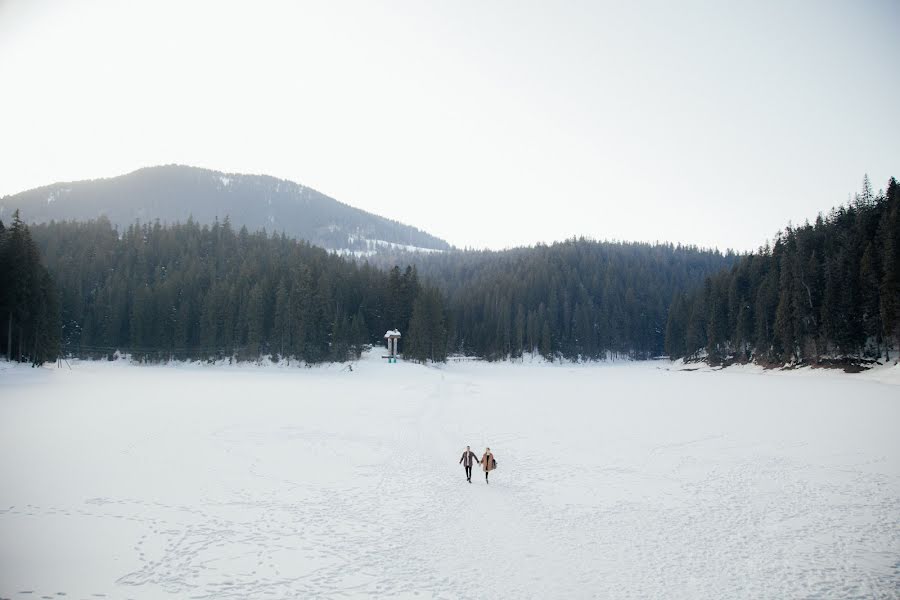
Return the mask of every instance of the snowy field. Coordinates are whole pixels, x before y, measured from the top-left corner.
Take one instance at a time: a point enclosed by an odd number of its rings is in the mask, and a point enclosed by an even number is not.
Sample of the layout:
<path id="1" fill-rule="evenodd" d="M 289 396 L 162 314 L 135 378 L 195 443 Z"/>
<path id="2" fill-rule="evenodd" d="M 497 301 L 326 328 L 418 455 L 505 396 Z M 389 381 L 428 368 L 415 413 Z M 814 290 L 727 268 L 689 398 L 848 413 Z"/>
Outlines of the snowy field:
<path id="1" fill-rule="evenodd" d="M 120 363 L 79 363 L 73 370 L 9 368 L 0 371 L 0 593 L 2 598 L 482 598 L 900 598 L 900 387 L 868 377 L 826 372 L 762 374 L 756 369 L 676 373 L 664 362 L 583 366 L 458 363 L 435 369 L 406 364 L 388 365 L 369 357 L 348 370 L 341 365 L 309 369 L 181 366 L 138 367 Z M 457 461 L 467 442 L 479 453 L 491 445 L 500 466 L 487 486 L 479 472 L 469 485 Z M 883 378 L 897 380 L 897 367 Z"/>

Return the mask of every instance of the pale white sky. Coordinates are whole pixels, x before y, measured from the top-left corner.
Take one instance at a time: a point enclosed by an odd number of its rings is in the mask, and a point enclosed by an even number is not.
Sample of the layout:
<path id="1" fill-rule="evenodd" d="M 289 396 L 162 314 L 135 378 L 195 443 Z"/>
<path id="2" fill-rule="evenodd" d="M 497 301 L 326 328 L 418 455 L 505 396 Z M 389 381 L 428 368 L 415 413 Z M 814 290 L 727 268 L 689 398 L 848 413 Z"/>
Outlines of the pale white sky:
<path id="1" fill-rule="evenodd" d="M 489 0 L 446 2 L 356 2 L 0 0 L 0 196 L 53 182 L 117 175 L 148 165 L 177 163 L 292 179 L 355 206 L 420 227 L 457 245 L 498 248 L 581 235 L 622 240 L 665 240 L 745 250 L 757 247 L 791 220 L 797 223 L 846 200 L 868 171 L 876 190 L 900 172 L 900 3 L 895 1 L 687 2 L 534 2 Z"/>

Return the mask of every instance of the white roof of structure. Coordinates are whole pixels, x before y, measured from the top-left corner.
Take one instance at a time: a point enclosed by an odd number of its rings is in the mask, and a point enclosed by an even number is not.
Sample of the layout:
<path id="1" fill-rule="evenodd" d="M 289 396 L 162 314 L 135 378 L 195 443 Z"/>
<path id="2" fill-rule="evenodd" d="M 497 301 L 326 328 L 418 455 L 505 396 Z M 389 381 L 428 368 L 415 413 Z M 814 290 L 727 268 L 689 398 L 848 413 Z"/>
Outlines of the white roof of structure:
<path id="1" fill-rule="evenodd" d="M 401 337 L 401 335 L 399 331 L 395 329 L 393 330 L 388 330 L 384 336 L 385 338 L 394 337 Z"/>

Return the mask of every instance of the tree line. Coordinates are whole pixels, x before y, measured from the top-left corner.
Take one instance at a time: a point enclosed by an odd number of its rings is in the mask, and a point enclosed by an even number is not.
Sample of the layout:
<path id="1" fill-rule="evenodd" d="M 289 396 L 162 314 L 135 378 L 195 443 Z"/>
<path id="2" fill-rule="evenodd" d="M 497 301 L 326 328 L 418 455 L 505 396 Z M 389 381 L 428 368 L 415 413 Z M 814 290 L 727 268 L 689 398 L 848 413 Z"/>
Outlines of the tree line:
<path id="1" fill-rule="evenodd" d="M 0 351 L 8 360 L 29 361 L 35 366 L 56 358 L 59 350 L 60 333 L 57 289 L 47 269 L 43 266 L 37 245 L 32 238 L 30 230 L 16 211 L 8 228 L 0 220 Z"/>
<path id="2" fill-rule="evenodd" d="M 733 263 L 736 255 L 681 245 L 609 242 L 578 238 L 557 243 L 502 251 L 475 251 L 423 254 L 403 257 L 414 262 L 420 277 L 439 288 L 446 296 L 448 348 L 453 352 L 495 360 L 542 354 L 546 359 L 595 360 L 614 355 L 643 359 L 664 353 L 665 327 L 670 301 L 675 294 L 700 283 L 707 276 Z"/>
<path id="3" fill-rule="evenodd" d="M 47 360 L 60 348 L 72 355 L 98 357 L 122 350 L 141 360 L 194 359 L 257 359 L 263 356 L 313 363 L 357 358 L 365 346 L 381 343 L 386 329 L 401 329 L 403 355 L 417 361 L 444 361 L 450 352 L 495 360 L 541 354 L 548 359 L 593 360 L 619 355 L 640 359 L 666 354 L 672 357 L 707 357 L 710 361 L 753 360 L 766 363 L 815 361 L 838 357 L 880 357 L 897 348 L 900 334 L 898 183 L 892 178 L 886 192 L 873 193 L 867 180 L 853 201 L 801 227 L 787 227 L 772 244 L 745 255 L 670 244 L 621 243 L 577 238 L 558 243 L 501 251 L 458 251 L 351 260 L 286 236 L 233 228 L 229 220 L 201 226 L 192 220 L 182 224 L 136 223 L 120 232 L 104 219 L 86 222 L 53 222 L 27 228 L 18 217 L 0 235 L 4 351 L 20 359 Z"/>
<path id="4" fill-rule="evenodd" d="M 885 192 L 874 194 L 867 176 L 860 191 L 848 205 L 835 208 L 827 215 L 820 215 L 813 224 L 785 228 L 772 244 L 743 257 L 730 269 L 710 276 L 694 290 L 675 295 L 667 322 L 666 349 L 670 357 L 706 357 L 710 362 L 751 361 L 768 364 L 815 363 L 825 361 L 887 357 L 900 343 L 900 187 L 892 177 Z"/>
<path id="5" fill-rule="evenodd" d="M 444 361 L 450 351 L 495 360 L 532 353 L 550 358 L 599 359 L 612 353 L 641 358 L 662 354 L 668 304 L 673 295 L 734 261 L 734 255 L 668 244 L 628 244 L 579 239 L 500 252 L 461 252 L 409 256 L 412 266 L 382 265 L 353 261 L 285 236 L 235 230 L 228 219 L 203 227 L 192 221 L 180 225 L 134 224 L 120 234 L 108 220 L 84 222 L 53 222 L 32 227 L 48 268 L 58 282 L 63 350 L 78 356 L 105 356 L 118 349 L 142 360 L 237 358 L 242 361 L 267 356 L 311 362 L 344 360 L 358 356 L 365 345 L 380 344 L 387 328 L 401 329 L 403 355 L 414 360 Z"/>
<path id="6" fill-rule="evenodd" d="M 443 341 L 430 339 L 441 332 L 420 314 L 433 309 L 427 300 L 437 295 L 420 282 L 414 268 L 383 270 L 349 261 L 310 244 L 263 231 L 251 233 L 244 227 L 236 231 L 227 219 L 205 227 L 191 221 L 178 225 L 135 224 L 120 233 L 105 219 L 86 222 L 55 222 L 33 226 L 34 236 L 42 250 L 46 264 L 58 283 L 63 350 L 77 356 L 102 357 L 121 349 L 139 360 L 229 359 L 250 360 L 264 356 L 313 363 L 357 358 L 366 345 L 378 343 L 388 327 L 399 327 L 417 348 L 438 346 L 434 359 L 443 359 Z"/>

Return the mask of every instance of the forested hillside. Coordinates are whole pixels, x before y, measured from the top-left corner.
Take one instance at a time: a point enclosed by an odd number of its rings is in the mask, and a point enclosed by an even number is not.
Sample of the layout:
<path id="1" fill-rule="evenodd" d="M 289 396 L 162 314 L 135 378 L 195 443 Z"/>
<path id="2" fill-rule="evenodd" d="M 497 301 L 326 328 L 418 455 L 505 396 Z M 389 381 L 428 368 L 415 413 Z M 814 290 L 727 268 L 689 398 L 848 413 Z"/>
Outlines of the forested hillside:
<path id="1" fill-rule="evenodd" d="M 666 344 L 671 357 L 707 356 L 711 363 L 752 360 L 763 363 L 812 363 L 836 360 L 887 357 L 900 345 L 900 188 L 892 177 L 885 193 L 874 195 L 866 177 L 862 190 L 849 205 L 834 209 L 826 216 L 819 216 L 813 224 L 786 228 L 773 244 L 740 259 L 733 268 L 710 277 L 694 291 L 677 296 L 669 315 Z"/>
<path id="2" fill-rule="evenodd" d="M 898 347 L 900 332 L 900 186 L 892 179 L 885 193 L 873 194 L 868 183 L 853 202 L 800 227 L 788 227 L 771 245 L 744 256 L 669 244 L 614 243 L 580 239 L 514 250 L 402 255 L 402 263 L 353 261 L 299 240 L 234 228 L 228 218 L 209 226 L 190 221 L 177 225 L 134 224 L 118 232 L 106 218 L 88 222 L 57 222 L 27 227 L 18 219 L 2 233 L 3 331 L 9 336 L 11 318 L 14 350 L 38 361 L 54 355 L 60 334 L 64 352 L 84 356 L 103 356 L 120 349 L 142 359 L 228 358 L 255 359 L 264 356 L 319 362 L 353 358 L 368 344 L 380 344 L 386 329 L 401 329 L 404 355 L 415 360 L 444 360 L 449 352 L 494 360 L 533 354 L 577 360 L 601 359 L 611 355 L 645 358 L 660 355 L 707 358 L 712 362 L 753 360 L 768 364 L 885 356 Z"/>
<path id="3" fill-rule="evenodd" d="M 421 261 L 415 268 L 384 268 L 348 260 L 300 241 L 234 229 L 228 221 L 208 227 L 191 222 L 176 226 L 132 225 L 119 236 L 107 219 L 86 223 L 56 223 L 33 226 L 34 235 L 59 286 L 64 350 L 79 355 L 104 355 L 117 350 L 152 359 L 232 357 L 251 360 L 263 355 L 300 358 L 309 362 L 344 359 L 357 354 L 365 344 L 380 343 L 385 329 L 398 327 L 403 333 L 403 351 L 408 358 L 443 360 L 449 352 L 499 359 L 529 353 L 587 359 L 601 358 L 613 353 L 642 358 L 662 354 L 666 316 L 670 297 L 733 261 L 735 256 L 668 245 L 605 243 L 581 240 L 502 252 L 473 252 L 410 256 Z"/>
<path id="4" fill-rule="evenodd" d="M 28 223 L 69 220 L 86 221 L 104 216 L 121 231 L 138 221 L 151 223 L 158 219 L 164 224 L 185 223 L 190 218 L 202 225 L 229 217 L 235 228 L 245 226 L 251 231 L 261 230 L 288 235 L 328 249 L 364 252 L 394 244 L 443 250 L 451 248 L 446 242 L 416 228 L 369 213 L 342 203 L 315 190 L 292 182 L 268 176 L 227 173 L 178 165 L 169 165 L 141 169 L 125 175 L 111 178 L 55 184 L 27 191 L 0 199 L 0 219 L 18 208 Z"/>
<path id="5" fill-rule="evenodd" d="M 664 353 L 665 326 L 670 302 L 675 294 L 698 284 L 707 276 L 733 264 L 736 255 L 669 244 L 655 244 L 600 242 L 581 238 L 548 245 L 502 251 L 458 252 L 430 255 L 408 255 L 403 258 L 413 262 L 423 280 L 440 287 L 447 296 L 450 350 L 497 360 L 536 352 L 548 358 L 562 356 L 571 359 L 599 359 L 612 354 L 644 359 Z"/>
<path id="6" fill-rule="evenodd" d="M 47 270 L 42 264 L 40 254 L 28 228 L 16 211 L 8 228 L 0 220 L 0 351 L 8 360 L 27 361 L 37 365 L 58 356 L 60 328 L 56 286 Z"/>
<path id="7" fill-rule="evenodd" d="M 418 348 L 432 348 L 432 341 L 421 336 L 441 333 L 433 327 L 409 330 L 414 309 L 433 311 L 426 299 L 436 297 L 422 288 L 413 269 L 384 271 L 354 263 L 316 247 L 289 238 L 235 230 L 227 219 L 208 228 L 192 222 L 173 226 L 131 225 L 120 236 L 107 219 L 81 223 L 56 223 L 33 226 L 33 235 L 59 285 L 64 350 L 79 356 L 104 356 L 121 349 L 137 358 L 154 360 L 235 358 L 245 360 L 270 355 L 313 362 L 343 360 L 358 354 L 364 345 L 378 341 L 388 327 L 400 327 Z"/>

